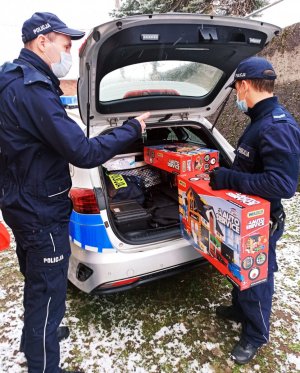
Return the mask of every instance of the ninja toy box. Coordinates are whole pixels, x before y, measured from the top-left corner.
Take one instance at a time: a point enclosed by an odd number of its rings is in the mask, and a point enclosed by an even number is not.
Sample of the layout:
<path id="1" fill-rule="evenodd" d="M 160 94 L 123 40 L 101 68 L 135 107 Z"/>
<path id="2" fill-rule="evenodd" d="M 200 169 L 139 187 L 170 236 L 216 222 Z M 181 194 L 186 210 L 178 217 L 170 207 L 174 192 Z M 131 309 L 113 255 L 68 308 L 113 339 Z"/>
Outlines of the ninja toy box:
<path id="1" fill-rule="evenodd" d="M 230 190 L 224 190 L 214 191 L 209 187 L 209 175 L 193 172 L 185 175 L 178 175 L 179 203 L 180 218 L 183 237 L 187 239 L 199 253 L 208 260 L 224 275 L 242 290 L 263 282 L 267 280 L 268 258 L 268 248 L 270 205 L 268 201 L 255 196 L 246 195 Z"/>
<path id="2" fill-rule="evenodd" d="M 149 164 L 169 172 L 178 174 L 197 170 L 198 172 L 202 172 L 210 170 L 219 165 L 219 153 L 217 150 L 205 149 L 195 145 L 183 143 L 174 143 L 172 144 L 168 144 L 144 147 L 144 161 Z"/>

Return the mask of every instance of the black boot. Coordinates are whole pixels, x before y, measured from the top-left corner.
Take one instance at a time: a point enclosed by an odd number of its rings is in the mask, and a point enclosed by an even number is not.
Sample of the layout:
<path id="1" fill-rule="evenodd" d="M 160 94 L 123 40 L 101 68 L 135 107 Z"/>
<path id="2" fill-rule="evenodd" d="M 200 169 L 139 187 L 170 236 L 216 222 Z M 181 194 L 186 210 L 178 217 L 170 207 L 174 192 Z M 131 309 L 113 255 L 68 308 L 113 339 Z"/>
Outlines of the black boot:
<path id="1" fill-rule="evenodd" d="M 59 328 L 58 326 L 57 332 L 58 342 L 60 342 L 63 340 L 68 338 L 70 333 L 69 328 L 66 326 L 60 326 Z M 21 340 L 20 345 L 19 351 L 22 352 L 24 352 L 24 344 L 25 342 L 24 333 L 22 332 Z"/>
<path id="2" fill-rule="evenodd" d="M 71 371 L 62 369 L 60 372 L 61 373 L 85 373 L 82 371 Z"/>
<path id="3" fill-rule="evenodd" d="M 239 342 L 236 344 L 231 353 L 231 357 L 236 363 L 241 365 L 246 364 L 251 361 L 254 357 L 258 349 L 259 348 L 252 345 L 252 344 L 248 342 L 241 338 Z"/>
<path id="4" fill-rule="evenodd" d="M 225 306 L 221 305 L 216 308 L 216 315 L 221 318 L 226 319 L 237 322 L 238 323 L 242 322 L 243 318 L 242 316 L 236 309 L 233 305 L 229 306 Z"/>
<path id="5" fill-rule="evenodd" d="M 66 326 L 60 326 L 59 328 L 58 326 L 57 333 L 58 341 L 61 342 L 63 340 L 68 338 L 70 334 L 70 331 L 68 327 Z"/>

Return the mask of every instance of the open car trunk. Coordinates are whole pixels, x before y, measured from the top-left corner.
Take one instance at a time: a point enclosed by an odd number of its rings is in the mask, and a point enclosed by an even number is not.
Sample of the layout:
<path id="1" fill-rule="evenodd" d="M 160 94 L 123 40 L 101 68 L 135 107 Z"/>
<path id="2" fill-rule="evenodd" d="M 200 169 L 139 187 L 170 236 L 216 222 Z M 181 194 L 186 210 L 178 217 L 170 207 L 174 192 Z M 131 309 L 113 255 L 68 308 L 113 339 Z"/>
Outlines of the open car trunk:
<path id="1" fill-rule="evenodd" d="M 122 241 L 132 244 L 140 244 L 180 237 L 179 213 L 177 183 L 176 174 L 168 172 L 144 163 L 144 146 L 183 143 L 196 145 L 200 148 L 220 150 L 220 165 L 229 167 L 231 161 L 213 137 L 208 129 L 196 122 L 188 121 L 181 121 L 170 124 L 155 124 L 148 128 L 146 134 L 142 139 L 135 143 L 123 153 L 118 155 L 99 168 L 106 197 L 108 215 L 111 226 L 115 233 Z"/>
<path id="2" fill-rule="evenodd" d="M 159 14 L 139 15 L 116 20 L 94 27 L 80 50 L 80 78 L 78 84 L 78 100 L 81 118 L 87 129 L 88 135 L 90 129 L 97 128 L 105 132 L 108 126 L 119 126 L 130 117 L 138 116 L 144 111 L 150 111 L 152 123 L 147 123 L 147 137 L 136 143 L 119 156 L 119 160 L 128 156 L 123 162 L 123 166 L 112 167 L 106 164 L 107 168 L 99 167 L 106 200 L 106 209 L 111 227 L 121 241 L 131 244 L 143 244 L 180 236 L 176 178 L 173 174 L 164 172 L 142 163 L 144 146 L 177 143 L 195 144 L 200 147 L 220 150 L 220 165 L 229 165 L 230 160 L 224 156 L 233 150 L 223 147 L 229 145 L 224 138 L 220 139 L 222 146 L 216 142 L 219 135 L 216 130 L 212 135 L 206 127 L 198 122 L 187 121 L 186 118 L 204 118 L 215 113 L 231 91 L 227 87 L 240 61 L 260 52 L 281 29 L 276 26 L 243 18 L 179 13 Z M 117 173 L 124 176 L 110 176 Z"/>

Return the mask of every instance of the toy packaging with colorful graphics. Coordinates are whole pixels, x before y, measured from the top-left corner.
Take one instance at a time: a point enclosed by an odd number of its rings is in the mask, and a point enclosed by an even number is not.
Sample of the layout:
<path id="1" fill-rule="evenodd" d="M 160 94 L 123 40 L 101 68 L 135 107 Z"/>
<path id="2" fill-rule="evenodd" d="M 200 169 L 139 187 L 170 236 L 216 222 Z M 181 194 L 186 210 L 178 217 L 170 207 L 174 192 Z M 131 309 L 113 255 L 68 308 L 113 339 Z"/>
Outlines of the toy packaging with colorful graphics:
<path id="1" fill-rule="evenodd" d="M 268 250 L 270 203 L 262 198 L 255 196 L 246 195 L 230 190 L 213 191 L 209 185 L 209 175 L 193 172 L 185 175 L 178 175 L 179 207 L 182 235 L 192 244 L 194 248 L 208 260 L 224 275 L 242 290 L 267 280 L 268 258 Z"/>
<path id="2" fill-rule="evenodd" d="M 175 143 L 173 144 L 169 144 L 144 147 L 144 161 L 149 164 L 169 172 L 178 174 L 197 170 L 198 172 L 202 172 L 211 170 L 219 165 L 219 152 L 216 150 L 201 148 L 199 146 L 183 143 Z"/>

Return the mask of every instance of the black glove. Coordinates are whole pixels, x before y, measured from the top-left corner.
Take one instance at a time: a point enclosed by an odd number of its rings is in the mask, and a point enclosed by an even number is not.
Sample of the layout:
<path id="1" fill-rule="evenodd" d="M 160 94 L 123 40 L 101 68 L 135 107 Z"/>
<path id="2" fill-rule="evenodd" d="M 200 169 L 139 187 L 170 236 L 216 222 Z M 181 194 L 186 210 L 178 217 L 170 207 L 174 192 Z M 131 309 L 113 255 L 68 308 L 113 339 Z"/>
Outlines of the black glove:
<path id="1" fill-rule="evenodd" d="M 212 189 L 215 190 L 228 189 L 229 187 L 228 182 L 228 178 L 230 174 L 231 170 L 228 169 L 223 167 L 216 167 L 211 171 L 209 172 L 210 180 L 209 184 Z"/>
<path id="2" fill-rule="evenodd" d="M 209 185 L 214 191 L 215 187 L 215 174 L 216 170 L 220 167 L 217 167 L 212 170 L 208 172 L 210 180 L 209 183 Z"/>

